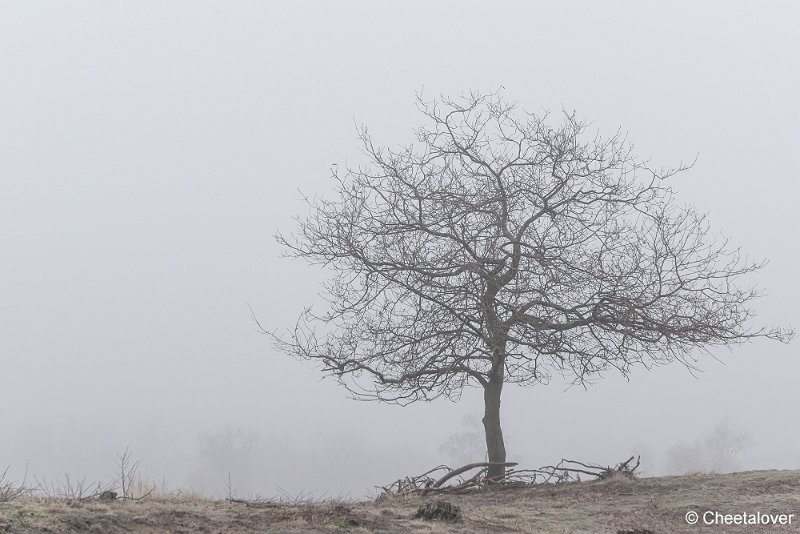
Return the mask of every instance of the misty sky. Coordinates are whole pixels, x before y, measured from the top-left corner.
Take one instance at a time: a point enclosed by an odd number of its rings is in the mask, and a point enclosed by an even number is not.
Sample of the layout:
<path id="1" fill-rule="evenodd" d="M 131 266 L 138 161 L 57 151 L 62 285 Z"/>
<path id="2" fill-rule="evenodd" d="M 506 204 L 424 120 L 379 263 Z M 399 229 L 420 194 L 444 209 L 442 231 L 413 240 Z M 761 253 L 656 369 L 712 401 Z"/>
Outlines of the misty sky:
<path id="1" fill-rule="evenodd" d="M 275 352 L 249 316 L 248 302 L 268 329 L 290 327 L 304 306 L 320 302 L 317 293 L 326 273 L 282 257 L 272 234 L 293 229 L 292 216 L 303 211 L 299 193 L 326 195 L 332 190 L 329 165 L 364 162 L 356 140 L 356 124 L 367 124 L 376 141 L 392 147 L 412 140 L 412 129 L 422 122 L 413 97 L 499 89 L 529 111 L 572 109 L 601 132 L 627 131 L 639 157 L 663 167 L 697 159 L 694 169 L 673 180 L 681 200 L 709 213 L 711 225 L 754 258 L 769 258 L 770 264 L 753 279 L 766 293 L 756 304 L 759 324 L 800 327 L 798 142 L 800 138 L 799 8 L 796 2 L 328 2 L 19 2 L 0 2 L 0 466 L 53 478 L 69 473 L 96 479 L 112 478 L 116 454 L 130 445 L 150 478 L 218 493 L 224 469 L 235 471 L 240 492 L 362 494 L 374 485 L 450 461 L 438 447 L 451 435 L 472 427 L 462 419 L 482 415 L 481 390 L 466 390 L 459 405 L 444 400 L 405 408 L 354 401 L 310 364 Z M 503 421 L 510 458 L 532 467 L 567 458 L 612 464 L 638 451 L 649 474 L 665 473 L 669 448 L 700 439 L 722 420 L 751 435 L 754 444 L 739 457 L 740 468 L 800 468 L 800 431 L 793 419 L 799 403 L 797 345 L 761 341 L 699 357 L 703 372 L 695 377 L 679 365 L 634 373 L 630 382 L 612 374 L 585 390 L 558 385 L 504 390 Z M 228 468 L 203 451 L 211 436 L 228 434 L 252 456 Z"/>

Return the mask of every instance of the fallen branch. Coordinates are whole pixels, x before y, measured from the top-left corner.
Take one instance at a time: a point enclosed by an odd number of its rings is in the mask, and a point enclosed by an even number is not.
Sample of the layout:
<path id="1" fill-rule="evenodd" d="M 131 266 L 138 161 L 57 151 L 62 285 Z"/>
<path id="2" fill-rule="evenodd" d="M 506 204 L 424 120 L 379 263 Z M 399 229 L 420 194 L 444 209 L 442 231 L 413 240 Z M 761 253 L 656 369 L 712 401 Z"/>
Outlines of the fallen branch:
<path id="1" fill-rule="evenodd" d="M 506 467 L 512 467 L 518 464 L 514 462 L 499 463 L 491 462 L 480 462 L 476 463 L 471 463 L 457 469 L 453 470 L 435 482 L 430 488 L 439 488 L 447 481 L 466 472 L 479 467 L 487 468 L 491 466 L 500 465 Z"/>

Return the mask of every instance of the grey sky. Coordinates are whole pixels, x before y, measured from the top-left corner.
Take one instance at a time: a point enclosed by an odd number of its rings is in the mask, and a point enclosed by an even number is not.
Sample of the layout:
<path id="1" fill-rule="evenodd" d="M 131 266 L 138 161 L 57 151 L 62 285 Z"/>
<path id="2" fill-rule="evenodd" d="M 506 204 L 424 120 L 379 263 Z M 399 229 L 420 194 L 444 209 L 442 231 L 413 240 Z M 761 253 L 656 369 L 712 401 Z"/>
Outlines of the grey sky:
<path id="1" fill-rule="evenodd" d="M 640 156 L 659 166 L 698 159 L 694 169 L 674 181 L 683 200 L 709 212 L 712 225 L 754 257 L 772 260 L 756 280 L 767 294 L 757 305 L 760 323 L 800 327 L 800 290 L 795 271 L 800 261 L 797 144 L 800 139 L 800 64 L 797 33 L 800 11 L 795 2 L 325 2 L 17 2 L 0 3 L 0 463 L 53 477 L 67 472 L 109 478 L 116 453 L 131 444 L 152 477 L 218 491 L 202 472 L 198 435 L 230 428 L 260 433 L 264 453 L 249 488 L 270 495 L 276 489 L 361 493 L 371 485 L 441 463 L 440 443 L 460 429 L 463 415 L 480 415 L 480 391 L 468 390 L 458 406 L 444 401 L 404 408 L 354 402 L 311 366 L 275 353 L 249 318 L 248 302 L 268 327 L 289 327 L 304 305 L 313 304 L 324 273 L 283 258 L 271 234 L 289 229 L 301 206 L 298 193 L 327 194 L 331 163 L 360 163 L 354 123 L 364 123 L 383 145 L 406 143 L 422 119 L 413 105 L 416 90 L 430 96 L 504 87 L 507 96 L 531 111 L 573 109 L 602 132 L 627 131 Z M 696 379 L 680 366 L 635 373 L 629 384 L 614 375 L 586 390 L 553 386 L 507 391 L 503 405 L 509 456 L 537 466 L 566 456 L 609 464 L 639 448 L 651 473 L 663 471 L 665 450 L 676 443 L 695 440 L 724 418 L 752 435 L 756 444 L 742 456 L 742 467 L 800 467 L 800 433 L 787 417 L 798 404 L 796 345 L 757 342 L 700 360 L 704 372 Z"/>

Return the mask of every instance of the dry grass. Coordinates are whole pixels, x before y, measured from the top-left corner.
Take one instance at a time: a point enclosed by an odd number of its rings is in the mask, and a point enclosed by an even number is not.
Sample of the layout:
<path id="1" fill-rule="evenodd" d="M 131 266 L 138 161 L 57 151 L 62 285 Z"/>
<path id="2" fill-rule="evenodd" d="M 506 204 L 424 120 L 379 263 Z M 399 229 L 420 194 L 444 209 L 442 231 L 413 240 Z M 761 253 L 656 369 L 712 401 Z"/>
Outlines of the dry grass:
<path id="1" fill-rule="evenodd" d="M 621 477 L 608 480 L 510 489 L 497 488 L 468 494 L 442 497 L 461 508 L 463 519 L 460 523 L 428 522 L 413 518 L 419 506 L 430 499 L 416 497 L 385 499 L 380 502 L 352 502 L 336 501 L 293 503 L 262 501 L 239 502 L 205 500 L 194 494 L 158 492 L 141 501 L 56 500 L 21 497 L 11 502 L 0 503 L 0 532 L 27 533 L 41 532 L 172 533 L 318 532 L 387 533 L 413 532 L 442 533 L 513 532 L 552 534 L 615 533 L 619 531 L 649 530 L 654 533 L 739 532 L 800 532 L 800 518 L 791 526 L 747 527 L 743 526 L 703 527 L 687 525 L 683 517 L 689 510 L 731 513 L 752 512 L 793 513 L 800 517 L 800 471 L 760 471 L 723 475 L 708 474 L 635 480 Z"/>

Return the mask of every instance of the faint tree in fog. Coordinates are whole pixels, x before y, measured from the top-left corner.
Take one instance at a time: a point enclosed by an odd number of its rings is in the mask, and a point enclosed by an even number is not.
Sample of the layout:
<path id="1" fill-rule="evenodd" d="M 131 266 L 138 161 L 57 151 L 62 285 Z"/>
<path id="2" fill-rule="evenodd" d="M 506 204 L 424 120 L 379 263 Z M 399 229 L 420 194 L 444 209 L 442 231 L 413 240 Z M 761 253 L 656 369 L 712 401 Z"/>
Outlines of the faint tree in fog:
<path id="1" fill-rule="evenodd" d="M 485 454 L 485 441 L 483 429 L 477 419 L 473 417 L 465 417 L 462 421 L 462 431 L 450 434 L 444 442 L 440 445 L 439 450 L 449 458 L 461 465 L 476 461 L 482 458 Z"/>
<path id="2" fill-rule="evenodd" d="M 667 452 L 668 470 L 670 474 L 681 474 L 697 472 L 709 472 L 722 473 L 734 471 L 738 466 L 737 459 L 740 453 L 752 445 L 753 440 L 749 433 L 733 428 L 727 419 L 715 426 L 707 435 L 691 444 L 680 443 L 670 448 Z"/>
<path id="3" fill-rule="evenodd" d="M 246 432 L 229 426 L 219 431 L 212 433 L 204 433 L 199 436 L 199 451 L 203 466 L 203 472 L 194 477 L 207 488 L 212 487 L 221 488 L 233 485 L 230 489 L 243 493 L 251 492 L 256 475 L 255 470 L 258 453 L 263 445 L 259 436 L 251 431 Z"/>
<path id="4" fill-rule="evenodd" d="M 709 469 L 714 472 L 729 472 L 735 470 L 738 456 L 742 451 L 753 445 L 754 441 L 747 431 L 740 431 L 733 428 L 727 419 L 716 426 L 704 439 L 702 443 L 708 462 Z"/>
<path id="5" fill-rule="evenodd" d="M 503 384 L 546 383 L 555 371 L 581 385 L 611 368 L 626 376 L 635 364 L 648 367 L 675 361 L 693 367 L 695 350 L 735 344 L 759 336 L 787 341 L 791 331 L 748 327 L 757 290 L 739 283 L 741 276 L 759 269 L 764 263 L 750 261 L 710 232 L 705 215 L 676 201 L 667 179 L 688 167 L 655 169 L 636 159 L 624 135 L 586 135 L 587 124 L 565 111 L 559 123 L 520 110 L 497 94 L 472 94 L 461 98 L 417 103 L 428 124 L 416 131 L 416 143 L 396 150 L 377 147 L 365 127 L 359 134 L 368 163 L 355 169 L 332 169 L 337 186 L 335 199 L 307 199 L 309 213 L 297 219 L 296 233 L 276 235 L 288 254 L 331 269 L 333 276 L 323 289 L 328 308 L 318 313 L 308 308 L 287 334 L 272 334 L 280 350 L 320 363 L 324 373 L 337 377 L 355 397 L 402 404 L 444 396 L 456 400 L 466 385 L 482 387 L 486 406 L 483 421 L 489 461 L 499 463 L 507 461 L 499 411 Z M 503 475 L 502 465 L 490 468 L 489 476 Z"/>

